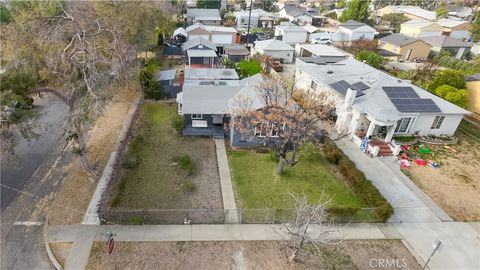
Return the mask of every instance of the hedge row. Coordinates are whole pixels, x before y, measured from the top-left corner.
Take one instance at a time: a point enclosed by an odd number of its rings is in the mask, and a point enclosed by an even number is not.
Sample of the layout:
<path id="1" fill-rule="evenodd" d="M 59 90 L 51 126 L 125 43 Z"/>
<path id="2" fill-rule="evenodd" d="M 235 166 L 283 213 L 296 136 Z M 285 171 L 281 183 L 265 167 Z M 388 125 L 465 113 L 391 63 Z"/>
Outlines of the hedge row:
<path id="1" fill-rule="evenodd" d="M 374 185 L 365 177 L 364 173 L 358 170 L 353 162 L 333 143 L 329 143 L 324 148 L 324 154 L 327 161 L 336 165 L 343 176 L 348 186 L 352 189 L 354 193 L 366 203 L 368 207 L 374 208 L 373 212 L 376 218 L 383 222 L 386 222 L 394 212 L 393 208 Z"/>

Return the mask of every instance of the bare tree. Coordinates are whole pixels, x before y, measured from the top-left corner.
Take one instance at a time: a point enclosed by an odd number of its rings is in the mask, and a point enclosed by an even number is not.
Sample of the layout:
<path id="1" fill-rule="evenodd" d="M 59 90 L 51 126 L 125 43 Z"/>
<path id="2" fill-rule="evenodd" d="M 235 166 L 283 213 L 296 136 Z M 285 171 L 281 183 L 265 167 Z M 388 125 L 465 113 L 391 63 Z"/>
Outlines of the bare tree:
<path id="1" fill-rule="evenodd" d="M 305 247 L 309 245 L 315 248 L 317 252 L 321 253 L 321 246 L 328 244 L 339 244 L 342 240 L 342 227 L 335 226 L 333 222 L 330 218 L 327 211 L 332 199 L 326 199 L 323 193 L 318 201 L 314 204 L 309 204 L 305 194 L 300 195 L 290 194 L 295 202 L 295 212 L 296 216 L 294 222 L 285 224 L 285 228 L 293 243 L 293 250 L 289 260 L 292 262 L 298 261 L 303 254 Z"/>
<path id="2" fill-rule="evenodd" d="M 255 87 L 256 93 L 263 104 L 263 108 L 258 110 L 252 110 L 252 100 L 249 98 L 239 98 L 236 102 L 239 109 L 234 113 L 239 120 L 234 122 L 234 128 L 238 129 L 242 134 L 247 134 L 258 137 L 262 144 L 270 148 L 276 155 L 279 161 L 277 169 L 277 174 L 282 175 L 285 165 L 294 166 L 298 161 L 298 151 L 304 143 L 311 142 L 322 143 L 324 134 L 333 127 L 333 122 L 331 117 L 331 113 L 334 109 L 334 105 L 325 94 L 315 92 L 311 89 L 302 90 L 292 88 L 294 87 L 285 82 L 278 77 L 264 74 L 261 82 L 257 83 Z"/>
<path id="3" fill-rule="evenodd" d="M 58 15 L 30 19 L 19 23 L 17 27 L 25 32 L 16 31 L 17 35 L 26 34 L 30 35 L 28 40 L 32 47 L 42 49 L 38 51 L 23 47 L 18 54 L 19 59 L 25 58 L 28 63 L 33 65 L 36 61 L 38 72 L 42 75 L 43 79 L 37 86 L 29 91 L 30 95 L 37 94 L 50 93 L 56 96 L 68 106 L 69 114 L 69 122 L 73 132 L 66 138 L 73 142 L 73 151 L 80 156 L 81 163 L 86 172 L 92 176 L 96 175 L 95 167 L 87 156 L 86 124 L 97 116 L 101 111 L 110 91 L 114 90 L 129 77 L 129 69 L 132 65 L 135 55 L 126 44 L 122 42 L 121 29 L 116 29 L 114 25 L 106 26 L 106 20 L 97 16 L 91 5 L 87 2 L 72 2 L 60 5 L 61 11 Z"/>

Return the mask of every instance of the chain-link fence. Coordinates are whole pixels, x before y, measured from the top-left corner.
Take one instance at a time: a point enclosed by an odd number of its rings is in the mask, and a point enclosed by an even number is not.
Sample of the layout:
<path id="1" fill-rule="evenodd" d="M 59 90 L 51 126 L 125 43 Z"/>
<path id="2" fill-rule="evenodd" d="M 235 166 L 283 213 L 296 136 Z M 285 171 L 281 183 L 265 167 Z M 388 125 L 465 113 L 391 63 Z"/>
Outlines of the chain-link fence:
<path id="1" fill-rule="evenodd" d="M 294 209 L 178 209 L 133 210 L 125 209 L 103 209 L 99 211 L 99 215 L 103 223 L 134 224 L 219 224 L 231 223 L 252 224 L 277 224 L 293 222 L 296 217 L 296 213 Z M 373 212 L 375 208 L 331 208 L 329 211 L 330 218 L 336 223 L 375 222 L 380 222 L 375 217 Z"/>

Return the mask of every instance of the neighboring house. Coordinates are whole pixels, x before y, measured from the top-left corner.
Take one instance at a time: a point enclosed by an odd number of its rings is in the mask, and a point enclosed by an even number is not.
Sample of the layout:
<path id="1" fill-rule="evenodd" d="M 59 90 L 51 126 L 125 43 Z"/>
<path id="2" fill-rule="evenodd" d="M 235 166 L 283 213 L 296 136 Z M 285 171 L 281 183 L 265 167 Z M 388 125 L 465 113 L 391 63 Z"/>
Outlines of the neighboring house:
<path id="1" fill-rule="evenodd" d="M 470 34 L 471 24 L 466 21 L 461 20 L 443 19 L 441 20 L 436 21 L 436 23 L 443 27 L 443 35 L 449 36 L 456 39 L 465 40 L 467 39 L 472 35 Z"/>
<path id="2" fill-rule="evenodd" d="M 397 60 L 407 60 L 420 59 L 424 59 L 428 58 L 430 51 L 431 46 L 420 39 L 410 37 L 399 34 L 392 34 L 381 38 L 378 41 L 378 49 L 393 53 L 398 55 Z"/>
<path id="3" fill-rule="evenodd" d="M 195 24 L 186 28 L 187 35 L 189 40 L 195 39 L 200 37 L 210 41 L 214 43 L 220 53 L 223 51 L 223 46 L 230 44 L 235 44 L 237 40 L 237 35 L 238 33 L 236 29 L 232 27 L 213 26 L 209 26 L 200 24 Z"/>
<path id="4" fill-rule="evenodd" d="M 250 26 L 253 27 L 269 28 L 273 28 L 275 18 L 273 14 L 269 12 L 267 12 L 261 9 L 254 9 L 256 10 L 252 10 L 250 20 Z M 240 27 L 248 27 L 249 19 L 250 12 L 248 10 L 246 11 L 240 11 L 234 12 L 234 13 L 236 20 L 236 25 Z"/>
<path id="5" fill-rule="evenodd" d="M 470 20 L 473 14 L 473 10 L 471 7 L 461 6 L 451 5 L 453 6 L 447 6 L 450 12 L 449 13 L 450 16 L 452 16 L 468 21 Z"/>
<path id="6" fill-rule="evenodd" d="M 442 36 L 437 36 L 425 37 L 421 39 L 431 46 L 431 50 L 430 55 L 432 57 L 438 54 L 443 51 L 447 51 L 451 53 L 456 58 L 460 59 L 466 55 L 470 51 L 471 45 L 464 42 L 460 40 L 452 38 L 448 36 L 440 35 Z"/>
<path id="7" fill-rule="evenodd" d="M 256 52 L 267 55 L 275 59 L 279 59 L 285 63 L 292 63 L 293 59 L 294 52 L 294 48 L 285 42 L 280 40 L 272 39 L 261 41 L 255 41 L 253 54 Z"/>
<path id="8" fill-rule="evenodd" d="M 437 136 L 444 135 L 453 136 L 464 115 L 469 112 L 427 91 L 412 84 L 407 80 L 401 80 L 352 58 L 346 58 L 333 64 L 319 63 L 308 63 L 302 59 L 297 59 L 296 63 L 295 86 L 300 89 L 309 89 L 327 95 L 328 101 L 335 104 L 336 123 L 334 128 L 341 134 L 349 134 L 353 141 L 360 145 L 364 136 L 370 137 L 369 151 L 374 155 L 384 155 L 399 154 L 400 146 L 391 141 L 393 136 L 417 134 L 423 136 L 433 135 Z"/>
<path id="9" fill-rule="evenodd" d="M 407 17 L 413 20 L 425 20 L 434 21 L 436 18 L 436 13 L 433 11 L 426 10 L 421 8 L 417 6 L 389 6 L 391 5 L 383 7 L 376 12 L 379 17 L 389 14 L 402 14 Z"/>
<path id="10" fill-rule="evenodd" d="M 164 91 L 171 97 L 174 97 L 180 92 L 181 88 L 176 75 L 177 71 L 178 70 L 172 69 L 168 70 L 163 70 L 159 71 L 155 78 L 158 82 L 159 81 L 162 86 Z"/>
<path id="11" fill-rule="evenodd" d="M 239 62 L 242 60 L 245 60 L 249 58 L 250 52 L 244 45 L 237 44 L 234 44 L 230 45 L 225 45 L 224 48 L 224 53 L 230 61 Z"/>
<path id="12" fill-rule="evenodd" d="M 218 26 L 221 25 L 221 19 L 220 14 L 218 9 L 204 9 L 190 8 L 192 9 L 187 9 L 187 23 L 190 24 L 200 23 L 206 25 Z"/>
<path id="13" fill-rule="evenodd" d="M 467 88 L 469 96 L 468 97 L 468 109 L 471 113 L 472 111 L 472 116 L 479 120 L 480 120 L 480 73 L 478 73 L 473 75 L 467 76 L 465 78 L 466 83 L 467 81 Z"/>
<path id="14" fill-rule="evenodd" d="M 190 84 L 199 85 L 197 84 L 202 84 L 206 85 L 211 84 L 215 84 L 215 81 L 228 81 L 232 80 L 235 81 L 239 79 L 237 72 L 233 69 L 221 69 L 199 68 L 185 68 L 184 75 L 185 85 Z"/>
<path id="15" fill-rule="evenodd" d="M 401 24 L 400 34 L 415 38 L 420 38 L 424 37 L 437 36 L 442 35 L 443 31 L 443 27 L 438 24 L 437 23 L 425 20 L 412 20 Z"/>
<path id="16" fill-rule="evenodd" d="M 326 20 L 326 17 L 319 14 L 317 9 L 309 8 L 300 6 L 286 5 L 281 9 L 278 13 L 281 18 L 287 18 L 291 22 L 295 22 L 299 25 L 306 25 L 308 24 L 316 26 L 323 26 Z"/>
<path id="17" fill-rule="evenodd" d="M 349 20 L 339 25 L 337 35 L 336 41 L 353 41 L 361 39 L 373 40 L 376 30 L 373 28 L 363 23 L 352 20 Z"/>
<path id="18" fill-rule="evenodd" d="M 217 52 L 216 54 L 217 49 L 215 44 L 208 40 L 201 37 L 197 37 L 197 38 L 189 40 L 184 43 L 182 47 L 183 53 L 187 60 L 187 64 L 191 67 L 193 65 L 201 67 L 214 67 L 215 62 L 217 58 Z"/>
<path id="19" fill-rule="evenodd" d="M 245 99 L 249 99 L 252 106 L 248 108 L 252 110 L 263 108 L 263 103 L 260 99 L 255 89 L 255 85 L 262 80 L 261 74 L 256 75 L 242 80 L 237 80 L 235 84 L 230 84 L 225 81 L 218 81 L 218 84 L 194 85 L 184 85 L 183 92 L 177 95 L 178 109 L 179 114 L 184 116 L 185 122 L 185 127 L 183 131 L 183 135 L 224 137 L 230 131 L 231 142 L 233 146 L 237 146 L 236 142 L 241 140 L 238 135 L 235 135 L 235 129 L 229 128 L 230 124 L 231 116 L 236 114 L 241 100 Z M 255 135 L 253 129 L 251 136 Z"/>
<path id="20" fill-rule="evenodd" d="M 337 62 L 338 60 L 345 59 L 348 55 L 335 48 L 327 45 L 315 44 L 296 44 L 295 49 L 295 53 L 296 57 L 311 57 L 328 59 L 332 59 L 333 63 Z"/>
<path id="21" fill-rule="evenodd" d="M 278 38 L 285 42 L 292 45 L 298 43 L 303 43 L 307 41 L 308 39 L 308 32 L 303 27 L 289 23 L 287 22 L 288 23 L 283 23 L 280 25 L 275 26 L 275 37 L 280 37 Z"/>

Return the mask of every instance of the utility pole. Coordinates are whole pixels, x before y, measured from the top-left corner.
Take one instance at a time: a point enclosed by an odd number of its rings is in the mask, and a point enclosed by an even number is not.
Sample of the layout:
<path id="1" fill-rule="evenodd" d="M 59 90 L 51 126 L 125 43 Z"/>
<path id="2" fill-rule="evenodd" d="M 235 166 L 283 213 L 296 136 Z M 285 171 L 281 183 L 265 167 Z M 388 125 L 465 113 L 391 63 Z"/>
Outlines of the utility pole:
<path id="1" fill-rule="evenodd" d="M 250 0 L 249 19 L 248 17 L 247 35 L 247 46 L 249 46 L 250 38 L 250 26 L 251 14 L 252 10 L 253 0 Z"/>

